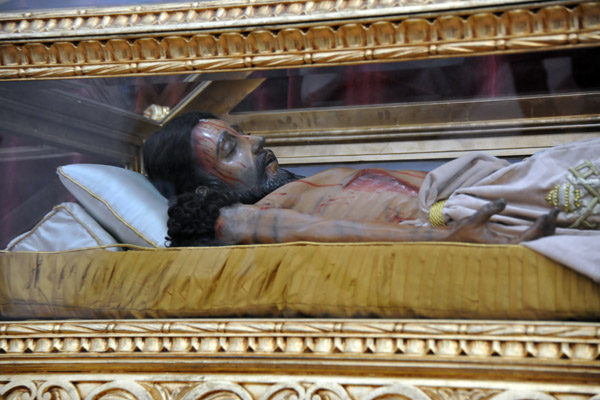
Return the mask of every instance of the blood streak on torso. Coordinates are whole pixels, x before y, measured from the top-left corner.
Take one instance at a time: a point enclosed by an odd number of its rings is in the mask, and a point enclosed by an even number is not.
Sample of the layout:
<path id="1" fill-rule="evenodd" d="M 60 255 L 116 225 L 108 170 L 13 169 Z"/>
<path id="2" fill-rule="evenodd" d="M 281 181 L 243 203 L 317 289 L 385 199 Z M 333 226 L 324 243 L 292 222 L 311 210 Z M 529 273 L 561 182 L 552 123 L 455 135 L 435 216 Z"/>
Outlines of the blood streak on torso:
<path id="1" fill-rule="evenodd" d="M 388 171 L 380 169 L 373 169 L 357 170 L 345 168 L 337 168 L 289 184 L 260 201 L 265 207 L 275 207 L 293 209 L 300 212 L 332 218 L 399 223 L 405 220 L 415 219 L 417 215 L 417 199 L 419 187 L 426 174 L 413 171 Z"/>
<path id="2" fill-rule="evenodd" d="M 352 179 L 343 186 L 344 190 L 350 190 L 372 192 L 398 192 L 417 197 L 419 188 L 408 182 L 403 180 L 387 171 L 380 169 L 365 169 L 359 171 Z"/>

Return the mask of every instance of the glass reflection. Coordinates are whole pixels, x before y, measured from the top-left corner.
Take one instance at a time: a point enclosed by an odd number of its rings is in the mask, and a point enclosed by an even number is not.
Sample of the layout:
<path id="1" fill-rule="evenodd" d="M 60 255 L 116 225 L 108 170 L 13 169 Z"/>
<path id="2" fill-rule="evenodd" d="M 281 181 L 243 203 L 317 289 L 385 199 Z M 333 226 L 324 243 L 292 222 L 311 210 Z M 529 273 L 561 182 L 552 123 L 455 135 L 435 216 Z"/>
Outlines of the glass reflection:
<path id="1" fill-rule="evenodd" d="M 266 81 L 234 109 L 237 112 L 323 107 L 330 107 L 437 101 L 567 93 L 582 90 L 600 90 L 600 75 L 596 72 L 600 61 L 600 52 L 598 48 L 568 51 L 532 53 L 463 58 L 421 60 L 399 63 L 388 63 L 329 68 L 308 68 L 277 71 L 255 72 L 251 78 L 266 77 Z"/>
<path id="2" fill-rule="evenodd" d="M 151 105 L 159 105 L 173 109 L 189 94 L 204 81 L 201 75 L 189 75 L 153 76 L 126 78 L 112 78 L 77 80 L 64 80 L 55 85 L 50 90 L 80 98 L 97 102 L 139 115 L 144 115 L 144 111 Z"/>
<path id="3" fill-rule="evenodd" d="M 143 118 L 144 111 L 153 104 L 171 108 L 173 112 L 190 97 L 202 93 L 200 85 L 217 80 L 239 80 L 247 76 L 239 73 L 207 74 L 20 82 L 0 82 L 0 115 L 5 117 L 0 132 L 0 224 L 0 249 L 13 237 L 32 228 L 55 204 L 73 200 L 59 182 L 55 172 L 59 165 L 84 162 L 125 166 L 126 160 L 118 158 L 118 151 L 112 143 L 121 143 L 130 148 L 121 154 L 131 154 L 131 147 L 138 151 L 143 136 L 138 128 L 143 125 L 146 129 L 157 127 L 159 123 Z M 246 112 L 402 103 L 417 104 L 420 110 L 427 110 L 419 103 L 526 96 L 600 91 L 600 48 L 564 51 L 415 61 L 326 68 L 305 68 L 284 70 L 256 71 L 246 78 L 265 78 L 264 82 L 234 108 L 232 112 Z M 555 110 L 543 110 L 543 116 L 587 114 L 598 115 L 597 102 L 587 102 L 588 109 L 583 110 L 578 102 Z M 429 126 L 437 117 L 423 111 L 417 122 L 422 126 Z M 506 109 L 487 110 L 497 119 L 509 114 Z M 86 144 L 75 149 L 68 145 L 70 139 Z M 517 110 L 518 115 L 528 118 L 536 113 Z M 464 120 L 477 120 L 478 115 L 470 113 Z M 12 1 L 3 4 L 29 4 L 33 3 Z"/>

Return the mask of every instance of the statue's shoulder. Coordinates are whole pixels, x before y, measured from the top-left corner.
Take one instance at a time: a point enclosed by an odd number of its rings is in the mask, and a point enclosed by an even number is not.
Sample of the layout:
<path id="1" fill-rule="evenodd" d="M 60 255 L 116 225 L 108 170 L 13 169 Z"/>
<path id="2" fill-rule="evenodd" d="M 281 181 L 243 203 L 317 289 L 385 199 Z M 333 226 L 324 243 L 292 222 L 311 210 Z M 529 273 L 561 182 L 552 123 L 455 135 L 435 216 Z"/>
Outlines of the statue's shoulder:
<path id="1" fill-rule="evenodd" d="M 291 183 L 285 186 L 302 187 L 305 191 L 307 186 L 318 187 L 325 187 L 342 186 L 346 180 L 352 177 L 357 171 L 357 169 L 341 167 L 337 168 L 329 168 L 318 172 L 312 175 L 307 176 Z"/>
<path id="2" fill-rule="evenodd" d="M 342 184 L 344 179 L 346 179 L 350 176 L 352 176 L 360 170 L 356 169 L 347 167 L 336 167 L 326 169 L 304 179 L 312 182 L 316 182 L 334 184 Z"/>
<path id="3" fill-rule="evenodd" d="M 314 208 L 314 203 L 322 198 L 326 194 L 334 193 L 342 189 L 344 183 L 348 177 L 353 175 L 357 170 L 350 168 L 330 168 L 289 183 L 272 192 L 256 203 L 256 205 L 266 208 L 279 208 L 292 209 L 302 212 L 308 212 Z"/>

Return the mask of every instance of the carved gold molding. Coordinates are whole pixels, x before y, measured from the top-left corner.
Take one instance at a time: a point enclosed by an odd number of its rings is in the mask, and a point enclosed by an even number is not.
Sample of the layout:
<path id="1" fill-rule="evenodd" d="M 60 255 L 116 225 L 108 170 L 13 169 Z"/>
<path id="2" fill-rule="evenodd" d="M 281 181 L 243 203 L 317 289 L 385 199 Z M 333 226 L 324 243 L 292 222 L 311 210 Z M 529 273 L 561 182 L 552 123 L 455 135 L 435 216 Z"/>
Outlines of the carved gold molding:
<path id="1" fill-rule="evenodd" d="M 524 322 L 513 321 L 323 320 L 231 320 L 145 320 L 5 322 L 0 325 L 0 393 L 6 400 L 33 399 L 95 400 L 100 399 L 161 400 L 192 400 L 224 397 L 245 400 L 306 399 L 447 399 L 600 399 L 600 325 L 596 323 Z"/>
<path id="2" fill-rule="evenodd" d="M 183 7 L 175 11 L 149 14 L 141 17 L 135 9 L 128 13 L 87 16 L 32 15 L 20 21 L 15 15 L 0 19 L 0 59 L 0 79 L 13 80 L 184 73 L 198 72 L 265 69 L 397 61 L 420 58 L 443 57 L 553 49 L 600 44 L 600 4 L 596 2 L 538 4 L 468 9 L 440 8 L 445 2 L 407 1 L 412 4 L 433 3 L 438 9 L 420 17 L 425 8 L 406 8 L 403 1 L 392 1 L 385 14 L 376 18 L 370 17 L 369 11 L 386 1 L 352 0 L 333 1 L 274 3 L 250 3 L 225 9 Z M 322 7 L 332 12 L 331 18 L 305 24 L 300 17 L 318 14 Z M 279 7 L 298 15 L 300 19 L 273 16 Z M 216 26 L 196 25 L 189 18 L 205 18 Z M 351 23 L 340 10 L 355 7 Z M 473 2 L 449 2 L 453 5 L 473 6 Z M 228 23 L 233 20 L 242 21 L 244 26 Z M 132 26 L 144 33 L 131 34 Z M 165 26 L 178 27 L 163 33 Z"/>
<path id="3" fill-rule="evenodd" d="M 362 399 L 366 400 L 385 399 L 420 400 L 532 400 L 579 399 L 598 400 L 600 387 L 592 384 L 566 385 L 545 383 L 483 382 L 450 381 L 397 378 L 359 378 L 311 376 L 302 376 L 202 375 L 198 376 L 164 375 L 136 375 L 82 374 L 57 377 L 46 375 L 28 375 L 17 377 L 0 376 L 0 395 L 8 400 L 25 399 L 97 400 L 102 399 L 141 400 L 187 400 L 210 399 L 267 400 L 293 399 L 298 400 L 339 400 Z"/>
<path id="4" fill-rule="evenodd" d="M 278 358 L 295 357 L 308 358 L 325 356 L 342 359 L 350 354 L 357 359 L 422 357 L 433 360 L 445 359 L 471 360 L 516 360 L 538 364 L 543 360 L 572 365 L 579 362 L 583 366 L 600 367 L 600 325 L 592 323 L 533 322 L 429 321 L 412 320 L 402 321 L 371 320 L 167 320 L 57 321 L 5 322 L 0 325 L 0 354 L 25 360 L 45 355 L 55 359 L 64 356 L 101 354 L 112 357 L 138 352 L 163 356 L 169 354 L 237 355 L 247 357 L 273 357 Z"/>
<path id="5" fill-rule="evenodd" d="M 120 34 L 184 31 L 215 28 L 219 29 L 244 26 L 278 25 L 288 23 L 308 22 L 370 17 L 402 13 L 403 14 L 433 12 L 488 6 L 505 6 L 512 3 L 524 3 L 519 0 L 344 0 L 290 0 L 281 2 L 268 0 L 221 0 L 212 2 L 171 3 L 151 5 L 87 8 L 6 13 L 0 15 L 0 39 L 28 39 L 40 37 Z"/>

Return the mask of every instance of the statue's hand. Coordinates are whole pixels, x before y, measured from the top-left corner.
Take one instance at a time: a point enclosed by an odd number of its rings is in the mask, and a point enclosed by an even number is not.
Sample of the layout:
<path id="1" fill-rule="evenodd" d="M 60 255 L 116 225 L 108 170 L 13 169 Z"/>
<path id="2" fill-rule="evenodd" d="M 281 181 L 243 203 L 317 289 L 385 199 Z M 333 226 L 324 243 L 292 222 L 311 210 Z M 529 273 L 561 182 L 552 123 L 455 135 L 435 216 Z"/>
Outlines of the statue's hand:
<path id="1" fill-rule="evenodd" d="M 555 208 L 549 213 L 538 218 L 533 225 L 523 232 L 515 236 L 507 236 L 493 232 L 488 226 L 489 218 L 505 209 L 506 203 L 503 199 L 499 199 L 487 204 L 473 215 L 463 219 L 452 225 L 450 234 L 448 240 L 453 241 L 500 244 L 512 244 L 535 239 L 541 237 L 551 235 L 555 232 L 556 220 L 559 210 Z"/>

